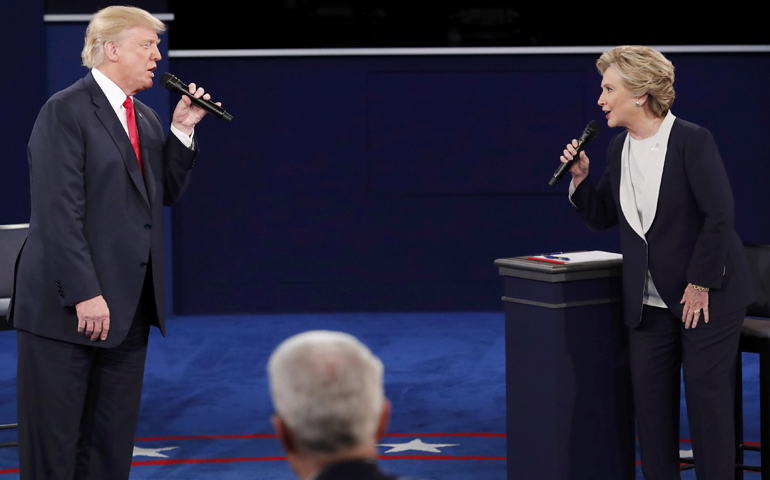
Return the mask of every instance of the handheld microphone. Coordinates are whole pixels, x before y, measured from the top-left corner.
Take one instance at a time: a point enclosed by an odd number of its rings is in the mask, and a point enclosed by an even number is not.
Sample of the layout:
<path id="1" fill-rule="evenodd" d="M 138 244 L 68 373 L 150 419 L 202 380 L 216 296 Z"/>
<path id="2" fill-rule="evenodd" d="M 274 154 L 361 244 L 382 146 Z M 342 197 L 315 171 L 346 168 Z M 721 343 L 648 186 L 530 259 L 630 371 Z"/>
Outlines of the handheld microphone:
<path id="1" fill-rule="evenodd" d="M 195 98 L 189 91 L 189 87 L 176 77 L 166 71 L 161 77 L 160 82 L 162 86 L 171 91 L 183 95 L 188 96 L 194 104 L 202 108 L 218 118 L 231 122 L 233 118 L 232 115 L 227 112 L 219 106 L 209 100 L 205 100 L 202 98 Z"/>
<path id="2" fill-rule="evenodd" d="M 601 125 L 592 120 L 585 128 L 581 136 L 578 141 L 577 151 L 572 160 L 566 163 L 561 163 L 549 181 L 549 186 L 553 187 L 570 169 L 577 160 L 579 160 L 579 154 L 597 135 L 601 129 Z"/>

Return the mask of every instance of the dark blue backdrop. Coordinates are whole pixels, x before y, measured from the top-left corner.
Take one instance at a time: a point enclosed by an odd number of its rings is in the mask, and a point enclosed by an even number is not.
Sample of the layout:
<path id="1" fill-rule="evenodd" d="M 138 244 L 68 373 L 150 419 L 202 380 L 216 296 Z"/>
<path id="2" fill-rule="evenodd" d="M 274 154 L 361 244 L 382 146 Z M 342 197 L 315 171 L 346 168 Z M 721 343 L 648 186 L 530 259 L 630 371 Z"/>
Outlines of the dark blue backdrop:
<path id="1" fill-rule="evenodd" d="M 566 182 L 551 190 L 546 184 L 565 142 L 579 134 L 590 118 L 603 120 L 597 104 L 600 78 L 593 65 L 596 55 L 277 58 L 173 60 L 173 67 L 181 78 L 192 78 L 216 92 L 236 118 L 232 125 L 209 121 L 199 129 L 203 151 L 190 192 L 174 210 L 175 306 L 178 313 L 392 310 L 468 310 L 500 308 L 500 285 L 492 261 L 500 257 L 567 249 L 618 249 L 616 234 L 592 234 L 579 222 L 566 199 Z M 770 99 L 762 80 L 770 70 L 770 57 L 763 55 L 671 55 L 678 71 L 675 115 L 711 128 L 719 144 L 736 194 L 737 228 L 745 241 L 767 242 L 770 234 L 765 206 L 769 205 L 768 176 L 761 166 L 769 160 L 764 138 L 770 124 L 764 114 Z M 603 171 L 605 146 L 616 131 L 605 130 L 590 149 L 595 175 Z"/>
<path id="2" fill-rule="evenodd" d="M 0 131 L 3 137 L 3 146 L 0 152 L 0 224 L 27 223 L 30 215 L 28 170 L 26 158 L 27 141 L 39 109 L 46 98 L 46 76 L 45 31 L 43 21 L 43 2 L 13 2 L 9 0 L 2 0 L 2 8 L 0 16 L 0 42 L 8 48 L 0 81 Z"/>
<path id="3" fill-rule="evenodd" d="M 603 117 L 596 104 L 600 78 L 593 65 L 597 55 L 470 56 L 171 59 L 168 69 L 184 80 L 206 86 L 235 118 L 231 125 L 209 118 L 196 129 L 201 151 L 189 192 L 173 210 L 174 306 L 177 314 L 355 311 L 501 310 L 501 287 L 493 262 L 495 258 L 546 251 L 573 249 L 618 250 L 616 233 L 596 234 L 585 229 L 566 200 L 566 181 L 553 189 L 546 187 L 564 144 L 578 134 L 589 120 Z M 770 54 L 668 54 L 677 68 L 675 115 L 708 127 L 718 142 L 736 196 L 736 226 L 744 241 L 768 243 L 770 234 L 766 136 L 770 123 L 764 112 L 770 104 L 765 82 L 770 69 Z M 3 91 L 19 92 L 1 112 L 3 132 L 11 132 L 3 172 L 6 207 L 0 211 L 0 223 L 16 223 L 28 220 L 28 181 L 23 151 L 36 113 L 48 94 L 85 74 L 78 59 L 85 24 L 42 24 L 42 13 L 25 7 L 13 21 L 4 16 L 1 31 L 26 49 L 16 75 L 2 77 Z M 605 129 L 590 150 L 594 175 L 603 171 L 605 148 L 613 132 Z M 165 116 L 172 100 L 157 86 L 139 96 Z"/>

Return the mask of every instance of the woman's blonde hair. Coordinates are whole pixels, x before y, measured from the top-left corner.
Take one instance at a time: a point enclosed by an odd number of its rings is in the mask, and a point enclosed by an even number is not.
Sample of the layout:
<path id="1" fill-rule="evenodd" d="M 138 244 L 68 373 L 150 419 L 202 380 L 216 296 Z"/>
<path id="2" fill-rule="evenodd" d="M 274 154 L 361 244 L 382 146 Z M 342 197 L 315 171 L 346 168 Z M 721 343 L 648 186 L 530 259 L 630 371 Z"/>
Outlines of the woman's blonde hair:
<path id="1" fill-rule="evenodd" d="M 108 41 L 119 42 L 127 30 L 134 27 L 145 27 L 153 30 L 158 34 L 165 32 L 165 25 L 159 20 L 143 9 L 129 6 L 111 6 L 98 11 L 89 22 L 86 32 L 84 48 L 81 53 L 82 63 L 85 67 L 94 68 L 100 65 L 103 61 L 103 44 Z"/>
<path id="2" fill-rule="evenodd" d="M 633 96 L 648 95 L 647 104 L 654 115 L 661 117 L 665 116 L 673 103 L 675 96 L 673 85 L 675 76 L 673 64 L 660 52 L 652 48 L 641 46 L 619 46 L 603 53 L 596 63 L 599 72 L 603 75 L 610 66 L 618 72 L 623 80 L 624 85 Z"/>

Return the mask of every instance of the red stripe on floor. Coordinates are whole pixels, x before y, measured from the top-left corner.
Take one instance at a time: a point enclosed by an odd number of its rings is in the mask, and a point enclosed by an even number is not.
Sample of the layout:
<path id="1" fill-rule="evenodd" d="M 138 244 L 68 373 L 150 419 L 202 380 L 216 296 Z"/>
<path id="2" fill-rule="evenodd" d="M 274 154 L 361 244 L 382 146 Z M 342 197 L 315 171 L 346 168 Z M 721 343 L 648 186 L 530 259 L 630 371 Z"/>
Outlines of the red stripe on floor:
<path id="1" fill-rule="evenodd" d="M 273 434 L 248 434 L 246 435 L 208 435 L 186 436 L 176 436 L 154 437 L 141 437 L 134 439 L 137 441 L 152 441 L 175 440 L 207 439 L 255 439 L 277 438 L 277 435 Z"/>
<path id="2" fill-rule="evenodd" d="M 141 437 L 134 439 L 137 441 L 153 441 L 176 440 L 207 439 L 258 439 L 277 438 L 276 434 L 247 434 L 245 435 L 206 435 L 184 436 L 146 437 Z M 385 433 L 383 437 L 471 437 L 496 438 L 506 438 L 506 433 L 482 433 L 466 432 L 464 433 Z"/>
<path id="3" fill-rule="evenodd" d="M 505 438 L 507 434 L 503 433 L 387 433 L 382 436 L 385 437 L 488 437 L 486 438 L 494 437 Z"/>
<path id="4" fill-rule="evenodd" d="M 744 441 L 743 444 L 747 446 L 760 446 L 760 442 L 758 442 Z M 679 439 L 679 442 L 682 443 L 691 443 L 691 439 Z"/>
<path id="5" fill-rule="evenodd" d="M 508 458 L 504 456 L 464 456 L 442 455 L 380 455 L 377 459 L 384 460 L 500 460 L 504 461 Z"/>
<path id="6" fill-rule="evenodd" d="M 162 466 L 167 465 L 190 464 L 228 463 L 243 462 L 276 461 L 286 461 L 286 457 L 282 456 L 272 456 L 270 457 L 251 457 L 229 458 L 195 459 L 172 459 L 137 461 L 133 461 L 131 466 Z M 381 460 L 500 460 L 505 461 L 507 457 L 501 456 L 463 456 L 441 455 L 382 455 L 377 457 Z M 9 471 L 6 473 L 15 473 Z"/>
<path id="7" fill-rule="evenodd" d="M 189 464 L 223 463 L 246 462 L 269 461 L 285 461 L 287 457 L 281 456 L 274 456 L 270 457 L 251 457 L 229 458 L 196 459 L 169 459 L 159 460 L 137 461 L 132 461 L 132 466 L 155 466 L 166 465 Z"/>

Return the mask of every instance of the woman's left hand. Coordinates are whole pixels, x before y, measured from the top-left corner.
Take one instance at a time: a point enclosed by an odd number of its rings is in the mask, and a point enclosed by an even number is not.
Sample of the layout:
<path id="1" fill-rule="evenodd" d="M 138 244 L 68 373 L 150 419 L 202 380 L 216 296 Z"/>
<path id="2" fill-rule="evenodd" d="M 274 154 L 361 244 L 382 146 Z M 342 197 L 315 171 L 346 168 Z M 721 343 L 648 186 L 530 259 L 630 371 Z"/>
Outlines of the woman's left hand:
<path id="1" fill-rule="evenodd" d="M 695 328 L 697 325 L 702 313 L 704 323 L 709 323 L 708 300 L 708 291 L 699 291 L 694 288 L 692 284 L 688 284 L 681 300 L 679 304 L 684 304 L 682 319 L 686 329 Z"/>

